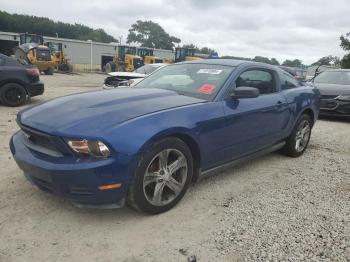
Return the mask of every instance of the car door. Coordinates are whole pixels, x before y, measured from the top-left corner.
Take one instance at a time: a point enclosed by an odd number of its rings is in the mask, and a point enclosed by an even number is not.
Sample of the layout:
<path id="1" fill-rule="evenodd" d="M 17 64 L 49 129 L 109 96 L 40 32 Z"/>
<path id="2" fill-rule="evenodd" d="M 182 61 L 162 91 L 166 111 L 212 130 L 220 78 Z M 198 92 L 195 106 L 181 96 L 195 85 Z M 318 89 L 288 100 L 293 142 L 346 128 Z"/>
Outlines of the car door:
<path id="1" fill-rule="evenodd" d="M 247 69 L 240 73 L 233 83 L 232 90 L 237 87 L 247 86 L 259 89 L 260 95 L 255 98 L 248 98 L 236 99 L 228 98 L 223 102 L 226 120 L 226 126 L 225 139 L 227 142 L 227 147 L 225 151 L 225 157 L 227 161 L 252 153 L 268 146 L 272 145 L 282 138 L 284 129 L 288 123 L 290 114 L 286 98 L 280 92 L 280 87 L 278 75 L 274 70 L 263 68 L 256 67 Z"/>

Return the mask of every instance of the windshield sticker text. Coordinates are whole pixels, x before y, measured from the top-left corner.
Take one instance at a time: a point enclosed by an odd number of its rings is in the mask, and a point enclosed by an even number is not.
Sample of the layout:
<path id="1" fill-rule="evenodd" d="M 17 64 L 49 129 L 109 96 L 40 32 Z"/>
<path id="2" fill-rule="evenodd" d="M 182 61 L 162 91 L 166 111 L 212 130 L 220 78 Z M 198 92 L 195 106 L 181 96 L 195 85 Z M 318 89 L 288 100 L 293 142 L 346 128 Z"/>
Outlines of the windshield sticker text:
<path id="1" fill-rule="evenodd" d="M 196 72 L 199 74 L 208 74 L 217 75 L 221 74 L 222 70 L 214 69 L 200 69 Z"/>

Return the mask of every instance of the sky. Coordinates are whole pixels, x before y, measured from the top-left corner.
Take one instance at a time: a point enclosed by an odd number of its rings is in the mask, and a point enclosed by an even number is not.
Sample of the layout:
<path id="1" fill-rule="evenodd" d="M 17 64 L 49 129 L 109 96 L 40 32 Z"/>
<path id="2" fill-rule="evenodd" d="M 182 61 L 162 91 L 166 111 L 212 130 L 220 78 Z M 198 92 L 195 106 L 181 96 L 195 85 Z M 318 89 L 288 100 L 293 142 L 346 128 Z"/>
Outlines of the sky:
<path id="1" fill-rule="evenodd" d="M 286 59 L 301 59 L 304 64 L 310 64 L 316 61 L 321 57 L 329 55 L 343 56 L 345 54 L 339 46 L 339 36 L 350 31 L 350 0 L 293 0 L 289 1 L 277 0 L 138 0 L 106 0 L 102 1 L 88 0 L 62 0 L 53 2 L 41 0 L 32 1 L 24 0 L 0 0 L 0 9 L 11 13 L 15 13 L 49 17 L 55 21 L 84 24 L 93 28 L 101 28 L 118 39 L 122 35 L 122 41 L 125 42 L 130 26 L 138 20 L 151 20 L 160 24 L 168 33 L 181 39 L 181 44 L 187 44 L 192 43 L 200 47 L 206 46 L 217 50 L 220 55 L 229 55 L 243 57 L 265 56 L 270 58 L 274 57 L 282 62 Z"/>

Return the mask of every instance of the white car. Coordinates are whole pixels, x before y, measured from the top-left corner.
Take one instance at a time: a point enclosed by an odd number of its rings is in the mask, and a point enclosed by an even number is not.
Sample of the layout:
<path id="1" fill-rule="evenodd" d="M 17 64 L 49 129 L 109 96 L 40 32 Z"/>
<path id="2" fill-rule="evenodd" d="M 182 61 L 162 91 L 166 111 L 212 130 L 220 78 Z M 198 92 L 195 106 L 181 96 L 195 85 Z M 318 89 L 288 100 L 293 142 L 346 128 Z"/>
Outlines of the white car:
<path id="1" fill-rule="evenodd" d="M 139 82 L 140 81 L 148 75 L 152 73 L 156 70 L 162 67 L 168 65 L 164 63 L 155 63 L 153 64 L 148 64 L 141 67 L 132 72 L 111 72 L 107 74 L 109 75 L 104 81 L 103 89 L 110 89 L 118 87 L 127 87 L 132 86 Z"/>

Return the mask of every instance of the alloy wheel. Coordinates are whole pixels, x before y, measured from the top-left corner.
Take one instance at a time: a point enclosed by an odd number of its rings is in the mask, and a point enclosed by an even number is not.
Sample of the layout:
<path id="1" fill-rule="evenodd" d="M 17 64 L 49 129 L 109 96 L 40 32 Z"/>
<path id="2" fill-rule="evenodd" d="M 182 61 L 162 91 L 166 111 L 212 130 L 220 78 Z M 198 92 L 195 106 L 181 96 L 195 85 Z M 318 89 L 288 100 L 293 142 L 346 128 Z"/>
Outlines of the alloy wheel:
<path id="1" fill-rule="evenodd" d="M 145 172 L 143 183 L 143 190 L 146 198 L 149 203 L 155 206 L 163 206 L 168 204 L 174 200 L 182 191 L 186 182 L 188 174 L 188 169 L 187 160 L 183 153 L 175 149 L 165 149 L 160 152 L 152 159 Z"/>
<path id="2" fill-rule="evenodd" d="M 298 130 L 296 134 L 295 145 L 295 150 L 299 152 L 302 152 L 306 147 L 309 140 L 311 131 L 311 127 L 309 121 L 305 120 L 303 120 L 299 125 L 299 126 Z"/>

